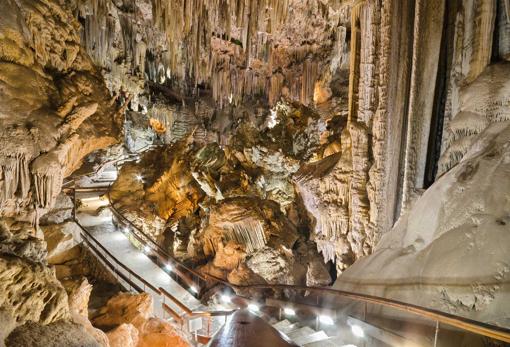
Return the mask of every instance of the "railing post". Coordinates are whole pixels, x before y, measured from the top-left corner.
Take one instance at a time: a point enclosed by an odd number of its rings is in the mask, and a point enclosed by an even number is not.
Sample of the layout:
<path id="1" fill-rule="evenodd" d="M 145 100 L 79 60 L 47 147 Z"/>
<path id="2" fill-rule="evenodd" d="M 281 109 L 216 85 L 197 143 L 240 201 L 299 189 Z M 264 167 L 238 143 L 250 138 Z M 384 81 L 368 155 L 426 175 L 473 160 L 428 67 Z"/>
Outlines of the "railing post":
<path id="1" fill-rule="evenodd" d="M 435 335 L 434 338 L 434 347 L 437 347 L 438 336 L 439 330 L 439 321 L 436 321 Z"/>

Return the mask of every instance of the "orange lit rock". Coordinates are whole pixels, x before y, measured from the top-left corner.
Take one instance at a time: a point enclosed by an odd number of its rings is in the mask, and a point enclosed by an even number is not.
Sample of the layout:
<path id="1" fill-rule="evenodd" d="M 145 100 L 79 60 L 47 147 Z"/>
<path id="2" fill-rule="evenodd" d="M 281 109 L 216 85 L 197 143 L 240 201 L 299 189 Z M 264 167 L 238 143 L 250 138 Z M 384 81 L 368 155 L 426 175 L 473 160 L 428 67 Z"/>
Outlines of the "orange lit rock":
<path id="1" fill-rule="evenodd" d="M 139 342 L 138 347 L 192 347 L 191 343 L 179 332 L 173 327 L 171 323 L 165 321 L 158 318 L 151 318 L 144 323 L 139 329 Z"/>
<path id="2" fill-rule="evenodd" d="M 138 331 L 132 324 L 122 324 L 114 329 L 110 331 L 106 334 L 109 341 L 110 347 L 137 347 L 139 342 Z"/>
<path id="3" fill-rule="evenodd" d="M 146 320 L 153 314 L 153 301 L 152 296 L 146 293 L 137 294 L 121 293 L 109 299 L 105 307 L 101 308 L 99 316 L 92 320 L 95 326 L 107 328 L 120 325 L 124 323 L 129 323 L 138 328 L 143 325 Z"/>

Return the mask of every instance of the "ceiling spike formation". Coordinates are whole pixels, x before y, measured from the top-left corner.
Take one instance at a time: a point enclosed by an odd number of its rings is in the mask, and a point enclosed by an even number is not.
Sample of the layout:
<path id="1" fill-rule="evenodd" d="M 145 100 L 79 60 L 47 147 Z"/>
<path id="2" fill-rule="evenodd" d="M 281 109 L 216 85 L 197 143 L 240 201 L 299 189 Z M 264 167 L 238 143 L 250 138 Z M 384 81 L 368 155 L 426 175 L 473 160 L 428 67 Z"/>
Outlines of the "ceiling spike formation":
<path id="1" fill-rule="evenodd" d="M 253 95 L 263 93 L 266 87 L 266 77 L 249 68 L 256 58 L 267 56 L 270 50 L 268 36 L 284 22 L 287 16 L 289 0 L 181 0 L 174 1 L 152 0 L 154 25 L 166 33 L 168 46 L 167 59 L 171 76 L 183 79 L 188 77 L 197 84 L 211 82 L 214 98 L 222 106 L 226 100 L 238 102 L 243 94 Z"/>

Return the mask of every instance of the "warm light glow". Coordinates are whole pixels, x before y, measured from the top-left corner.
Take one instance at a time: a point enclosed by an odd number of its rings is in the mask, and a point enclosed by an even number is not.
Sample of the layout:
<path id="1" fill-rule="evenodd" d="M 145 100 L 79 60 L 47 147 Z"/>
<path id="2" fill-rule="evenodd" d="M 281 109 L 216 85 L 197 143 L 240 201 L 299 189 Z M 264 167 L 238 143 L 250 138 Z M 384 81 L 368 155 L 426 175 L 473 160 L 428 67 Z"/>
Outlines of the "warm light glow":
<path id="1" fill-rule="evenodd" d="M 143 177 L 141 175 L 137 175 L 135 176 L 136 180 L 137 180 L 141 182 L 143 182 Z"/>
<path id="2" fill-rule="evenodd" d="M 318 317 L 320 318 L 319 319 L 322 324 L 329 325 L 333 325 L 334 323 L 333 319 L 330 316 L 322 315 Z"/>
<path id="3" fill-rule="evenodd" d="M 249 304 L 248 307 L 248 309 L 253 312 L 258 312 L 260 308 L 259 307 L 258 305 L 251 303 L 253 304 Z"/>
<path id="4" fill-rule="evenodd" d="M 364 332 L 362 328 L 360 326 L 356 325 L 352 325 L 351 328 L 353 334 L 358 337 L 364 337 Z"/>
<path id="5" fill-rule="evenodd" d="M 227 295 L 222 295 L 221 297 L 221 301 L 227 303 L 231 303 L 231 297 Z"/>
<path id="6" fill-rule="evenodd" d="M 288 316 L 294 316 L 295 314 L 295 310 L 291 308 L 285 308 L 284 310 L 284 314 Z"/>

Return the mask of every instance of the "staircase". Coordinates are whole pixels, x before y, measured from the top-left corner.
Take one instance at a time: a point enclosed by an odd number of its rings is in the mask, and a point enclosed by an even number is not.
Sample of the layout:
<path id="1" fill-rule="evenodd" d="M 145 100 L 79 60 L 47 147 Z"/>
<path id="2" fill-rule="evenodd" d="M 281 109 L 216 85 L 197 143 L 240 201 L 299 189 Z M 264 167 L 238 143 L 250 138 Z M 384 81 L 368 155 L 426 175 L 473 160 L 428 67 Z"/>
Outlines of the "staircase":
<path id="1" fill-rule="evenodd" d="M 291 323 L 289 320 L 285 319 L 274 324 L 272 326 L 285 336 L 299 346 L 308 347 L 350 347 L 354 345 L 345 344 L 343 339 L 339 337 L 330 337 L 323 330 L 317 331 L 307 326 L 303 326 L 298 323 Z"/>

